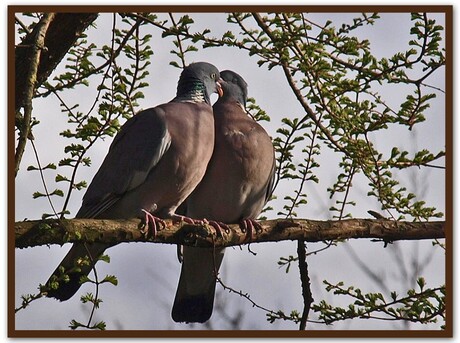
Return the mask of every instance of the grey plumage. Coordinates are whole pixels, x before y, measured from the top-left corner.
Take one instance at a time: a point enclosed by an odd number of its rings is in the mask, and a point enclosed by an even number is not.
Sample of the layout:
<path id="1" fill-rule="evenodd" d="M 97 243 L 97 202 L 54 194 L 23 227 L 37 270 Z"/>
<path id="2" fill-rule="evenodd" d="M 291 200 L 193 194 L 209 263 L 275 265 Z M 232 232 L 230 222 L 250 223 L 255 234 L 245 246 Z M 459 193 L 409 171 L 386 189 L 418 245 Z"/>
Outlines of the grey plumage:
<path id="1" fill-rule="evenodd" d="M 175 210 L 193 190 L 202 178 L 213 151 L 214 133 L 213 115 L 210 103 L 210 95 L 215 92 L 220 92 L 220 79 L 218 69 L 209 63 L 199 62 L 192 64 L 183 70 L 177 88 L 177 95 L 171 102 L 140 112 L 125 123 L 115 138 L 100 168 L 94 177 L 84 196 L 82 205 L 76 216 L 78 218 L 120 219 L 142 216 L 142 210 L 146 210 L 159 218 L 177 218 Z M 60 281 L 58 289 L 50 289 L 47 295 L 63 301 L 73 296 L 80 286 L 80 278 L 88 274 L 97 260 L 109 246 L 102 244 L 89 244 L 75 243 L 47 283 L 50 287 L 61 273 L 62 267 L 68 274 L 70 279 L 66 282 Z M 77 259 L 86 255 L 90 257 L 91 262 L 77 270 L 72 270 Z"/>
<path id="2" fill-rule="evenodd" d="M 204 178 L 186 201 L 186 214 L 193 218 L 204 218 L 225 223 L 237 223 L 245 219 L 256 219 L 271 194 L 273 183 L 275 166 L 274 149 L 270 138 L 263 128 L 245 113 L 244 109 L 247 97 L 247 85 L 241 76 L 231 71 L 222 71 L 224 95 L 213 105 L 215 128 L 215 145 L 213 154 Z M 184 246 L 182 270 L 172 312 L 173 319 L 177 322 L 206 322 L 212 314 L 216 282 L 216 276 L 224 255 L 224 249 L 197 248 Z"/>

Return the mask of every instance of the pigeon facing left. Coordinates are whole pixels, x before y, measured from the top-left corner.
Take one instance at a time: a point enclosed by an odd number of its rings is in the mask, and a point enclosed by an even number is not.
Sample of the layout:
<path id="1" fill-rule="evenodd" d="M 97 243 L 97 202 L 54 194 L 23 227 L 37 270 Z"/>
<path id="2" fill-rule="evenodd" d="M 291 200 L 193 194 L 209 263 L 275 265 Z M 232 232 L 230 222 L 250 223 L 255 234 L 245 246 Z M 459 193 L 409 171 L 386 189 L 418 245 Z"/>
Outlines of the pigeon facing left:
<path id="1" fill-rule="evenodd" d="M 275 161 L 274 150 L 271 139 L 261 125 L 248 116 L 245 110 L 247 95 L 247 84 L 241 76 L 232 71 L 222 71 L 221 76 L 224 81 L 223 86 L 224 94 L 213 106 L 215 125 L 215 145 L 213 154 L 204 178 L 186 201 L 187 215 L 193 218 L 202 218 L 227 224 L 243 222 L 253 225 L 252 220 L 257 218 L 271 194 L 275 172 Z M 177 322 L 206 322 L 212 315 L 217 274 L 224 255 L 224 249 L 203 248 L 184 246 L 182 268 L 172 312 L 173 320 Z"/>
<path id="2" fill-rule="evenodd" d="M 145 216 L 147 222 L 154 226 L 166 218 L 183 218 L 175 214 L 175 210 L 187 197 L 202 179 L 213 151 L 214 135 L 213 113 L 210 103 L 210 94 L 217 92 L 221 93 L 219 70 L 211 64 L 203 62 L 190 64 L 182 71 L 178 84 L 176 97 L 170 102 L 142 111 L 127 121 L 116 136 L 100 168 L 94 177 L 83 198 L 83 203 L 76 216 L 77 218 L 126 219 Z M 109 246 L 104 244 L 93 244 L 75 243 L 48 281 L 47 297 L 53 297 L 63 301 L 72 297 L 80 287 L 80 279 L 89 273 L 98 259 Z M 90 262 L 73 268 L 85 256 L 89 256 Z M 68 280 L 63 280 L 63 270 L 68 276 Z"/>

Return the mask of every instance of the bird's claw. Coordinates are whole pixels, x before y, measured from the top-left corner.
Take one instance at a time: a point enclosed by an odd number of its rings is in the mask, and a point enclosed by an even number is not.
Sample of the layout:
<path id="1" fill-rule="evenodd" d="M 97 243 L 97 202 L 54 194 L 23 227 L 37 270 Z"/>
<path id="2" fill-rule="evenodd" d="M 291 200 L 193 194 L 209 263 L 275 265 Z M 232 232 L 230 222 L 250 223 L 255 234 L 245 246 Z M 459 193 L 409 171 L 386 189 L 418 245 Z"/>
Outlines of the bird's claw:
<path id="1" fill-rule="evenodd" d="M 165 221 L 160 218 L 153 216 L 149 211 L 142 209 L 141 210 L 144 214 L 145 215 L 143 219 L 144 221 L 144 225 L 141 230 L 142 234 L 147 238 L 155 239 L 157 235 L 157 232 L 165 228 L 167 226 L 166 225 Z"/>
<path id="2" fill-rule="evenodd" d="M 246 219 L 248 218 L 241 220 L 240 225 L 240 227 L 243 233 L 246 233 L 246 240 L 251 242 L 254 238 L 254 234 L 257 233 L 261 232 L 263 229 L 261 225 L 256 221 L 252 219 Z"/>
<path id="3" fill-rule="evenodd" d="M 230 228 L 227 224 L 220 222 L 212 220 L 203 219 L 203 220 L 198 219 L 194 219 L 186 216 L 180 215 L 175 214 L 173 217 L 174 220 L 183 221 L 189 224 L 198 225 L 209 225 L 215 229 L 216 233 L 222 237 L 223 237 L 222 231 L 224 231 L 228 234 L 230 232 Z"/>
<path id="4" fill-rule="evenodd" d="M 215 229 L 217 235 L 218 235 L 221 237 L 223 237 L 223 231 L 228 234 L 231 230 L 229 226 L 226 224 L 222 222 L 218 222 L 218 221 L 204 219 L 202 222 L 211 226 Z"/>

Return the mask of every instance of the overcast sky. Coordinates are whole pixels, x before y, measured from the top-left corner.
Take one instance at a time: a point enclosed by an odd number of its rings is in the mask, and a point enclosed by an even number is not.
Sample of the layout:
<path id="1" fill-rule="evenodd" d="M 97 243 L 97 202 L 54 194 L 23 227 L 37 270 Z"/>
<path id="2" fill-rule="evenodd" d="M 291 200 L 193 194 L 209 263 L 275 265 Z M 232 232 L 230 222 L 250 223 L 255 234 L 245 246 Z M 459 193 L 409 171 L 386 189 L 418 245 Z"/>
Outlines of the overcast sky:
<path id="1" fill-rule="evenodd" d="M 180 267 L 175 256 L 175 247 L 149 244 L 122 244 L 109 251 L 112 261 L 109 265 L 99 263 L 98 268 L 100 275 L 115 274 L 119 277 L 119 287 L 106 286 L 102 288 L 104 302 L 96 316 L 106 321 L 110 329 L 188 329 L 187 324 L 174 324 L 169 315 L 176 288 Z M 366 281 L 362 270 L 356 265 L 355 255 L 377 274 L 384 275 L 387 286 L 393 290 L 402 290 L 411 287 L 401 279 L 402 268 L 410 269 L 411 261 L 430 260 L 422 275 L 434 286 L 443 283 L 443 253 L 438 250 L 431 256 L 431 241 L 397 243 L 384 250 L 379 244 L 366 241 L 355 241 L 310 257 L 309 262 L 315 301 L 335 299 L 324 292 L 321 282 L 326 279 L 332 282 L 344 281 L 348 285 L 359 285 L 365 292 L 380 291 L 379 287 L 370 281 Z M 272 309 L 301 310 L 301 296 L 296 265 L 288 275 L 275 264 L 281 256 L 295 255 L 296 244 L 292 242 L 251 245 L 256 257 L 247 251 L 247 247 L 228 249 L 221 272 L 224 281 L 236 289 L 248 292 L 258 304 Z M 302 112 L 279 70 L 268 71 L 257 67 L 256 60 L 235 49 L 208 49 L 189 55 L 187 62 L 206 60 L 221 69 L 232 69 L 241 74 L 249 84 L 249 93 L 271 117 L 271 123 L 261 123 L 273 137 L 284 116 L 299 116 Z M 436 152 L 444 148 L 445 107 L 443 95 L 438 93 L 438 98 L 430 110 L 426 121 L 408 137 L 407 130 L 396 129 L 388 139 L 377 137 L 377 148 L 384 150 L 396 145 L 411 151 L 427 148 Z M 17 302 L 21 294 L 35 292 L 38 284 L 44 283 L 69 248 L 52 246 L 22 250 L 16 252 L 17 284 Z M 145 98 L 139 103 L 144 109 L 173 99 L 180 70 L 167 65 L 172 58 L 168 52 L 172 47 L 171 42 L 159 39 L 160 32 L 152 29 L 152 45 L 154 52 L 150 73 L 150 86 L 145 89 Z M 83 321 L 87 318 L 88 308 L 80 305 L 77 297 L 63 304 L 50 299 L 42 299 L 16 316 L 18 329 L 65 329 L 72 318 Z M 66 141 L 57 135 L 67 123 L 56 100 L 51 97 L 34 103 L 34 113 L 41 121 L 34 133 L 42 164 L 57 162 Z M 402 14 L 382 14 L 383 19 L 373 27 L 362 30 L 361 34 L 372 42 L 373 51 L 379 57 L 390 56 L 394 51 L 406 49 L 409 16 Z M 325 190 L 333 184 L 338 166 L 330 155 L 326 154 L 319 158 L 321 165 L 320 184 L 307 187 L 309 204 L 298 211 L 299 217 L 314 219 L 329 219 L 330 215 L 327 210 L 332 204 Z M 36 174 L 22 171 L 16 180 L 16 220 L 39 218 L 43 212 L 50 211 L 45 200 L 31 200 L 31 194 L 40 188 Z M 243 329 L 270 329 L 265 322 L 265 314 L 238 296 L 219 291 L 217 302 L 224 303 L 230 316 L 243 310 Z M 420 184 L 410 182 L 413 174 L 397 175 L 410 187 L 419 188 L 423 180 L 427 186 L 423 198 L 443 212 L 445 190 L 442 171 L 432 169 L 415 174 Z M 364 184 L 355 184 L 357 205 L 352 211 L 354 217 L 367 217 L 367 209 L 381 209 L 373 199 L 362 198 L 368 191 L 364 179 L 360 179 Z M 93 167 L 80 169 L 79 179 L 91 180 L 107 151 L 110 139 L 92 150 Z M 111 17 L 97 19 L 98 28 L 88 32 L 89 40 L 107 42 L 110 37 Z M 192 15 L 200 26 L 223 32 L 227 29 L 222 23 L 223 15 Z M 374 329 L 388 327 L 386 323 L 366 321 L 337 324 L 334 328 Z M 313 20 L 320 22 L 330 19 L 338 25 L 351 16 L 330 13 L 313 15 Z M 69 208 L 74 215 L 81 202 L 82 192 L 74 195 Z M 212 321 L 215 328 L 227 328 L 225 320 L 215 312 Z M 443 89 L 443 69 L 433 77 L 432 82 Z M 34 161 L 29 147 L 22 163 L 22 170 Z M 296 325 L 281 321 L 272 329 L 296 329 Z M 279 199 L 292 190 L 292 185 L 284 184 L 277 194 Z M 91 90 L 77 90 L 80 99 L 91 98 Z M 269 216 L 274 219 L 283 202 L 278 201 Z M 309 249 L 314 250 L 320 244 L 308 244 Z M 311 326 L 317 329 L 332 329 L 322 326 Z M 203 329 L 199 324 L 193 328 Z"/>

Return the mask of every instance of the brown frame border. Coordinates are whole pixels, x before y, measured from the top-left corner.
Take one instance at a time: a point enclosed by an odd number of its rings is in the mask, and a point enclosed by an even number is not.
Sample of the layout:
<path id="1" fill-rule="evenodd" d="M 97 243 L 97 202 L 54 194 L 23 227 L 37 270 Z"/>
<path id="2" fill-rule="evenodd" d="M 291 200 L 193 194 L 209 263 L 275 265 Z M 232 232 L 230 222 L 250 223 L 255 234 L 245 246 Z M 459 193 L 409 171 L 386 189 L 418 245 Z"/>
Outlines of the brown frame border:
<path id="1" fill-rule="evenodd" d="M 7 325 L 8 337 L 38 337 L 42 338 L 63 337 L 101 337 L 122 338 L 145 337 L 200 337 L 245 338 L 262 337 L 268 338 L 347 337 L 379 338 L 412 337 L 426 338 L 431 337 L 453 337 L 453 194 L 453 5 L 410 5 L 396 6 L 392 5 L 312 6 L 273 5 L 235 6 L 222 5 L 204 6 L 166 6 L 112 6 L 108 5 L 96 6 L 24 5 L 8 5 L 8 17 L 8 91 L 8 158 L 8 205 L 7 209 L 8 223 L 8 255 L 7 261 L 8 271 L 7 278 L 8 294 Z M 362 331 L 352 330 L 322 331 L 258 330 L 218 330 L 214 331 L 200 330 L 110 330 L 106 331 L 36 330 L 16 330 L 14 306 L 15 300 L 15 258 L 14 227 L 15 213 L 14 143 L 14 111 L 15 95 L 14 40 L 15 36 L 14 25 L 14 13 L 19 12 L 49 12 L 53 11 L 66 12 L 120 12 L 132 10 L 142 12 L 181 12 L 202 13 L 241 11 L 281 12 L 286 11 L 335 12 L 412 12 L 416 11 L 438 13 L 445 13 L 446 17 L 445 33 L 446 37 L 446 173 L 446 288 L 447 295 L 446 310 L 446 327 L 445 331 L 431 330 L 409 330 L 405 331 L 383 330 Z"/>

